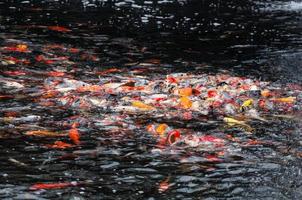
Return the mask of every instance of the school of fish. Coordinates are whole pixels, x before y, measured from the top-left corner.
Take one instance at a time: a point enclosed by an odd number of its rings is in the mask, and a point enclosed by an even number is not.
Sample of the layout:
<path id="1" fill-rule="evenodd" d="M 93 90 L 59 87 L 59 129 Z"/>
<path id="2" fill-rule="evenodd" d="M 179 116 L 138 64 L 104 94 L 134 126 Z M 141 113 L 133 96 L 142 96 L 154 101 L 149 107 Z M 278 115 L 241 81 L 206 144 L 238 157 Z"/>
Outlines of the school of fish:
<path id="1" fill-rule="evenodd" d="M 0 48 L 0 91 L 1 111 L 0 122 L 7 127 L 18 128 L 18 133 L 27 137 L 41 137 L 54 138 L 53 143 L 44 145 L 45 148 L 62 150 L 86 144 L 80 139 L 85 135 L 89 135 L 88 127 L 114 134 L 130 134 L 136 132 L 152 136 L 156 144 L 149 152 L 160 154 L 187 148 L 195 149 L 191 151 L 202 152 L 208 161 L 218 162 L 235 150 L 230 148 L 230 144 L 237 143 L 232 146 L 238 148 L 248 145 L 257 145 L 262 144 L 253 134 L 260 126 L 269 126 L 275 119 L 288 120 L 294 120 L 299 119 L 302 106 L 302 85 L 294 83 L 284 84 L 262 81 L 253 78 L 233 76 L 229 72 L 213 74 L 204 73 L 200 71 L 171 73 L 160 61 L 154 59 L 149 62 L 130 63 L 126 66 L 102 66 L 99 61 L 99 57 L 92 51 L 84 50 L 79 47 L 66 46 L 57 44 L 47 44 L 38 50 L 34 43 L 15 39 L 7 39 Z M 45 113 L 23 115 L 23 111 L 37 108 L 49 110 L 61 110 L 71 113 L 69 116 L 53 122 L 52 129 L 42 127 Z M 61 185 L 35 185 L 30 188 L 36 190 L 42 188 L 50 189 L 77 185 L 63 182 Z M 241 141 L 236 136 L 236 131 L 248 135 L 246 141 Z M 54 31 L 67 32 L 71 30 L 54 26 L 47 29 Z M 25 102 L 23 107 L 13 107 L 15 102 Z M 190 162 L 189 158 L 184 157 L 181 162 Z M 166 185 L 159 189 L 165 191 Z"/>

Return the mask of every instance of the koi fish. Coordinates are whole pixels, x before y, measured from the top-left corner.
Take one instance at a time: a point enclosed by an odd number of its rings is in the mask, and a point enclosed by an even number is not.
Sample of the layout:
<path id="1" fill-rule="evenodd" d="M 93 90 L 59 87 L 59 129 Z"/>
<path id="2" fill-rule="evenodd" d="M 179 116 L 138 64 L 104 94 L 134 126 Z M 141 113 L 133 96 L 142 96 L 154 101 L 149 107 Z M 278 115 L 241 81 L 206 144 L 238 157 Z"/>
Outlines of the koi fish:
<path id="1" fill-rule="evenodd" d="M 208 90 L 207 95 L 209 98 L 212 98 L 217 96 L 218 94 L 216 90 Z"/>
<path id="2" fill-rule="evenodd" d="M 25 44 L 20 44 L 16 46 L 17 49 L 22 52 L 26 52 L 28 50 L 28 46 Z"/>
<path id="3" fill-rule="evenodd" d="M 33 185 L 28 189 L 31 190 L 36 190 L 47 189 L 45 190 L 50 189 L 60 189 L 68 187 L 76 186 L 80 185 L 76 182 L 64 182 L 60 183 L 38 183 Z"/>
<path id="4" fill-rule="evenodd" d="M 247 125 L 243 122 L 245 121 L 240 121 L 233 118 L 228 117 L 224 117 L 223 120 L 223 121 L 227 123 L 227 124 L 232 126 L 233 125 L 239 124 L 240 125 Z"/>
<path id="5" fill-rule="evenodd" d="M 122 72 L 122 70 L 117 68 L 110 68 L 112 69 L 108 69 L 100 72 L 95 72 L 95 74 L 100 75 L 105 75 L 111 73 Z"/>
<path id="6" fill-rule="evenodd" d="M 210 135 L 205 135 L 199 138 L 200 143 L 201 142 L 205 142 L 216 143 L 222 143 L 225 141 L 221 139 Z"/>
<path id="7" fill-rule="evenodd" d="M 25 135 L 30 136 L 46 137 L 54 137 L 65 136 L 66 134 L 56 132 L 45 130 L 36 130 L 34 131 L 29 131 L 25 132 Z"/>
<path id="8" fill-rule="evenodd" d="M 19 44 L 14 47 L 4 47 L 3 49 L 7 51 L 11 51 L 20 52 L 24 53 L 29 52 L 28 47 L 26 44 Z"/>
<path id="9" fill-rule="evenodd" d="M 229 117 L 224 117 L 223 120 L 225 122 L 230 126 L 234 126 L 239 125 L 244 127 L 247 128 L 248 132 L 249 131 L 253 130 L 253 128 L 245 123 L 244 121 L 240 121 Z"/>
<path id="10" fill-rule="evenodd" d="M 54 90 L 50 90 L 42 94 L 41 98 L 45 99 L 49 98 L 53 98 L 57 96 L 59 93 L 58 91 Z"/>
<path id="11" fill-rule="evenodd" d="M 244 101 L 242 105 L 241 105 L 239 110 L 242 112 L 247 108 L 251 107 L 253 104 L 253 99 L 249 99 L 245 101 Z"/>
<path id="12" fill-rule="evenodd" d="M 50 72 L 49 73 L 48 71 L 47 76 L 57 77 L 61 77 L 65 76 L 65 73 L 64 72 L 52 71 Z"/>
<path id="13" fill-rule="evenodd" d="M 266 89 L 261 91 L 261 96 L 266 98 L 270 96 L 271 96 L 271 94 L 269 90 Z"/>
<path id="14" fill-rule="evenodd" d="M 98 85 L 88 85 L 86 86 L 82 86 L 78 88 L 77 89 L 78 92 L 98 92 L 102 90 L 102 87 Z"/>
<path id="15" fill-rule="evenodd" d="M 277 98 L 271 99 L 271 101 L 279 103 L 287 103 L 291 104 L 295 102 L 296 101 L 296 97 L 286 97 L 282 98 Z"/>
<path id="16" fill-rule="evenodd" d="M 0 95 L 0 100 L 3 99 L 10 99 L 14 98 L 14 96 L 10 95 Z"/>
<path id="17" fill-rule="evenodd" d="M 132 106 L 143 110 L 154 110 L 155 108 L 149 105 L 142 103 L 144 102 L 138 101 L 133 101 L 132 104 Z"/>
<path id="18" fill-rule="evenodd" d="M 14 164 L 20 167 L 28 167 L 28 165 L 13 158 L 9 158 L 8 161 L 9 161 L 13 164 Z"/>
<path id="19" fill-rule="evenodd" d="M 168 127 L 168 125 L 166 124 L 161 124 L 157 126 L 155 130 L 157 134 L 158 133 L 159 135 L 163 135 L 167 129 Z"/>
<path id="20" fill-rule="evenodd" d="M 45 64 L 50 65 L 54 63 L 56 61 L 48 59 L 47 59 L 42 55 L 38 55 L 38 57 L 37 55 L 35 59 L 37 62 L 41 62 Z"/>
<path id="21" fill-rule="evenodd" d="M 11 65 L 20 64 L 18 63 L 22 64 L 26 64 L 24 65 L 30 64 L 30 61 L 25 59 L 19 59 L 11 56 L 9 57 L 4 57 L 6 58 L 2 61 L 0 62 L 3 63 L 5 65 Z"/>
<path id="22" fill-rule="evenodd" d="M 46 147 L 50 148 L 61 149 L 69 148 L 73 146 L 73 145 L 60 141 L 56 141 L 54 144 L 50 145 L 46 145 Z"/>
<path id="23" fill-rule="evenodd" d="M 191 91 L 193 91 L 192 88 L 180 88 L 182 89 L 178 89 L 178 95 L 181 96 L 191 96 L 193 92 Z"/>
<path id="24" fill-rule="evenodd" d="M 181 133 L 177 130 L 173 130 L 169 132 L 166 139 L 166 144 L 172 145 L 173 144 L 178 140 L 180 139 L 181 135 Z"/>
<path id="25" fill-rule="evenodd" d="M 159 144 L 162 145 L 170 145 L 174 143 L 181 138 L 181 134 L 179 130 L 172 130 L 167 124 L 163 123 L 164 124 L 154 125 L 148 125 L 147 128 L 146 128 L 148 132 L 152 133 L 156 136 L 159 136 L 160 138 Z"/>
<path id="26" fill-rule="evenodd" d="M 217 162 L 221 161 L 220 157 L 219 159 L 217 155 L 213 154 L 208 154 L 207 156 L 206 154 L 206 159 L 209 161 L 213 162 Z"/>
<path id="27" fill-rule="evenodd" d="M 161 62 L 161 60 L 160 59 L 152 58 L 150 59 L 148 59 L 143 62 L 155 64 L 160 64 Z"/>
<path id="28" fill-rule="evenodd" d="M 191 120 L 193 118 L 192 113 L 193 112 L 184 112 L 182 115 L 182 119 L 187 120 Z"/>
<path id="29" fill-rule="evenodd" d="M 3 86 L 9 88 L 14 88 L 19 89 L 24 88 L 24 85 L 21 84 L 17 82 L 13 81 L 0 80 L 0 84 L 1 84 L 5 85 Z"/>
<path id="30" fill-rule="evenodd" d="M 60 32 L 66 33 L 67 32 L 71 32 L 71 30 L 67 28 L 60 26 L 48 26 L 47 28 L 50 30 Z"/>
<path id="31" fill-rule="evenodd" d="M 168 83 L 178 83 L 177 79 L 172 76 L 168 76 L 166 80 L 167 80 Z"/>
<path id="32" fill-rule="evenodd" d="M 72 129 L 69 130 L 69 134 L 68 134 L 72 142 L 77 145 L 80 144 L 80 135 L 77 128 L 76 129 L 77 124 L 75 122 L 72 126 Z"/>
<path id="33" fill-rule="evenodd" d="M 161 194 L 162 193 L 166 191 L 170 188 L 172 184 L 169 184 L 170 178 L 170 176 L 166 178 L 166 179 L 159 183 L 158 190 Z"/>
<path id="34" fill-rule="evenodd" d="M 192 107 L 192 101 L 186 96 L 181 97 L 179 100 L 180 102 L 180 106 L 185 109 L 188 109 Z"/>
<path id="35" fill-rule="evenodd" d="M 11 76 L 22 76 L 28 74 L 24 71 L 19 70 L 17 71 L 4 71 L 3 74 Z"/>
<path id="36" fill-rule="evenodd" d="M 79 53 L 81 51 L 79 49 L 75 48 L 70 48 L 67 50 L 71 53 Z"/>

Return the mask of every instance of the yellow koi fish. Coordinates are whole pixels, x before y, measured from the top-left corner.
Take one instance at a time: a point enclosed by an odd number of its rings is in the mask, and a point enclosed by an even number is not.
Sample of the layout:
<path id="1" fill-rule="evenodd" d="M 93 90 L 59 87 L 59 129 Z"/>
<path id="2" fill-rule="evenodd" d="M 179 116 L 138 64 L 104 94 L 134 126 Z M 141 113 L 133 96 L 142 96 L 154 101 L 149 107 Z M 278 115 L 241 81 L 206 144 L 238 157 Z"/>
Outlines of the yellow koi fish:
<path id="1" fill-rule="evenodd" d="M 151 110 L 155 109 L 155 108 L 140 101 L 133 101 L 132 103 L 132 107 L 133 106 L 140 109 L 145 110 Z"/>
<path id="2" fill-rule="evenodd" d="M 184 96 L 179 99 L 180 101 L 180 106 L 185 109 L 188 109 L 192 107 L 192 101 L 186 96 Z"/>
<path id="3" fill-rule="evenodd" d="M 240 107 L 240 111 L 242 112 L 247 108 L 252 107 L 253 103 L 253 99 L 249 99 L 245 101 L 244 101 L 242 105 Z"/>
<path id="4" fill-rule="evenodd" d="M 161 124 L 156 127 L 156 131 L 159 135 L 163 135 L 167 129 L 168 127 L 168 125 L 163 123 L 164 124 Z"/>
<path id="5" fill-rule="evenodd" d="M 223 121 L 225 122 L 230 126 L 241 126 L 245 127 L 247 131 L 252 131 L 253 129 L 252 127 L 247 124 L 243 121 L 240 121 L 233 118 L 228 117 L 224 117 Z"/>

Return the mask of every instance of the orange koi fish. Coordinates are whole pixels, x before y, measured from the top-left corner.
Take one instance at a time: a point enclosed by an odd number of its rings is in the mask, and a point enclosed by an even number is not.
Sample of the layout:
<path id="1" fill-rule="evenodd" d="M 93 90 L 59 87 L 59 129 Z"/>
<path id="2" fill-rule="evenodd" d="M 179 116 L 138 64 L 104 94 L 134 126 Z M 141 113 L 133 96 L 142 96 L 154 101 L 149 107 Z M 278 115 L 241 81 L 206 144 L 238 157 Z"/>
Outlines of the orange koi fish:
<path id="1" fill-rule="evenodd" d="M 78 88 L 77 89 L 78 92 L 98 92 L 102 90 L 102 87 L 98 85 L 89 85 L 87 86 L 82 86 Z"/>
<path id="2" fill-rule="evenodd" d="M 56 132 L 45 130 L 37 130 L 33 131 L 29 131 L 25 132 L 25 135 L 30 136 L 46 137 L 53 137 L 64 136 L 67 134 L 64 134 Z"/>
<path id="3" fill-rule="evenodd" d="M 73 146 L 73 145 L 60 141 L 56 141 L 54 144 L 50 145 L 46 145 L 46 147 L 50 148 L 61 149 L 69 148 Z"/>
<path id="4" fill-rule="evenodd" d="M 122 70 L 117 68 L 110 68 L 112 69 L 108 69 L 103 71 L 97 72 L 95 72 L 95 74 L 100 75 L 105 75 L 111 73 L 122 72 Z"/>
<path id="5" fill-rule="evenodd" d="M 75 48 L 71 48 L 67 50 L 71 53 L 79 53 L 81 51 L 79 49 Z"/>
<path id="6" fill-rule="evenodd" d="M 170 176 L 166 178 L 166 179 L 159 183 L 158 190 L 160 193 L 164 192 L 168 190 L 170 188 L 171 184 L 169 184 L 170 178 Z"/>
<path id="7" fill-rule="evenodd" d="M 21 52 L 26 53 L 24 52 L 29 52 L 28 47 L 26 44 L 19 44 L 14 47 L 4 47 L 4 50 L 9 51 Z"/>
<path id="8" fill-rule="evenodd" d="M 47 28 L 50 30 L 60 32 L 66 33 L 67 32 L 71 32 L 71 30 L 67 28 L 60 26 L 48 26 Z"/>
<path id="9" fill-rule="evenodd" d="M 160 64 L 161 62 L 161 60 L 160 59 L 152 58 L 150 59 L 148 59 L 143 62 L 155 64 Z"/>
<path id="10" fill-rule="evenodd" d="M 133 101 L 132 103 L 132 107 L 133 106 L 140 109 L 145 110 L 152 110 L 155 108 L 151 106 L 144 103 L 140 101 Z"/>
<path id="11" fill-rule="evenodd" d="M 53 71 L 51 71 L 47 73 L 47 76 L 57 77 L 61 77 L 65 76 L 65 73 L 63 72 Z"/>
<path id="12" fill-rule="evenodd" d="M 180 131 L 178 130 L 171 130 L 167 124 L 163 123 L 164 124 L 155 125 L 151 125 L 151 124 L 146 127 L 147 131 L 153 134 L 157 137 L 159 136 L 160 137 L 159 144 L 162 145 L 170 145 L 174 143 L 179 139 L 180 139 L 181 135 Z"/>
<path id="13" fill-rule="evenodd" d="M 162 135 L 164 134 L 168 127 L 168 125 L 166 124 L 161 124 L 157 126 L 155 130 L 157 134 Z"/>
<path id="14" fill-rule="evenodd" d="M 73 128 L 69 130 L 69 134 L 68 134 L 72 142 L 77 145 L 80 144 L 80 135 L 77 128 L 75 127 L 77 127 L 77 123 L 73 123 L 72 127 Z"/>
<path id="15" fill-rule="evenodd" d="M 291 104 L 295 102 L 296 101 L 296 97 L 286 97 L 282 98 L 278 98 L 270 99 L 274 102 L 281 103 L 287 103 Z"/>
<path id="16" fill-rule="evenodd" d="M 192 107 L 192 101 L 186 96 L 184 96 L 179 99 L 180 101 L 180 106 L 185 109 L 188 109 Z"/>
<path id="17" fill-rule="evenodd" d="M 193 92 L 192 88 L 180 88 L 182 89 L 178 89 L 178 95 L 181 96 L 191 96 Z"/>
<path id="18" fill-rule="evenodd" d="M 268 90 L 266 89 L 261 91 L 261 96 L 266 98 L 270 96 L 271 96 L 271 92 Z"/>
<path id="19" fill-rule="evenodd" d="M 58 91 L 54 90 L 48 90 L 48 91 L 44 93 L 41 97 L 41 98 L 45 99 L 49 98 L 53 98 L 57 96 L 59 93 Z"/>

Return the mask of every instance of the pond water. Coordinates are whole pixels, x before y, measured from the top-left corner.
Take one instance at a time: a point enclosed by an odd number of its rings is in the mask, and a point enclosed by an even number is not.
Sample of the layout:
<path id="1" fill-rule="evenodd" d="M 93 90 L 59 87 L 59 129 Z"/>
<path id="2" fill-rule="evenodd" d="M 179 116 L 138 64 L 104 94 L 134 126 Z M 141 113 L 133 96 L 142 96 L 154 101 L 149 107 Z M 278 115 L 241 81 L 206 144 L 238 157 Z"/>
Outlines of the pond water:
<path id="1" fill-rule="evenodd" d="M 302 25 L 301 21 L 302 3 L 297 1 L 243 1 L 233 0 L 225 2 L 218 0 L 148 0 L 92 0 L 88 1 L 72 0 L 59 1 L 53 0 L 36 1 L 2 0 L 0 7 L 0 199 L 7 199 L 217 199 L 302 199 L 301 149 L 302 63 Z M 232 110 L 219 98 L 230 99 L 239 105 Z M 176 141 L 165 138 L 179 131 L 182 136 Z M 194 88 L 189 95 L 181 95 L 185 86 Z M 227 119 L 236 115 L 239 124 L 229 123 Z M 160 124 L 167 136 L 158 135 Z M 260 90 L 262 97 L 248 94 Z M 256 109 L 258 113 L 256 117 L 247 115 Z M 259 106 L 263 99 L 267 102 L 266 107 Z M 262 92 L 271 90 L 270 96 Z M 80 142 L 76 139 L 78 131 L 80 135 Z M 252 98 L 253 105 L 247 105 Z"/>

